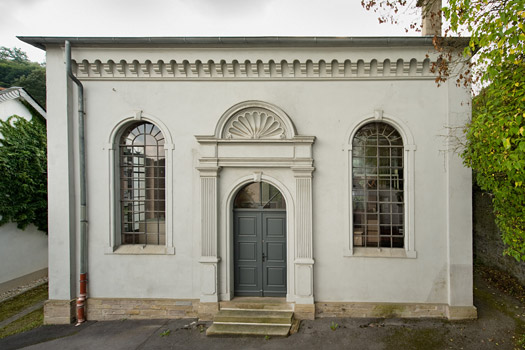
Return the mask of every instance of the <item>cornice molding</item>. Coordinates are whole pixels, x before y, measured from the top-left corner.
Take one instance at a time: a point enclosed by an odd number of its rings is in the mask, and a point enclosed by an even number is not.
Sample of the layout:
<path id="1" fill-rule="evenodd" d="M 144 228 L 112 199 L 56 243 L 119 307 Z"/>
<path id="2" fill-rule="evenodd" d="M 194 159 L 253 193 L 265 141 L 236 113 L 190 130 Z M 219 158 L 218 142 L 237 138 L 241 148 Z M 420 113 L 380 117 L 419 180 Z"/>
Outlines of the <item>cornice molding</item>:
<path id="1" fill-rule="evenodd" d="M 84 60 L 80 62 L 73 61 L 74 74 L 80 79 L 92 80 L 109 80 L 132 79 L 145 80 L 154 79 L 189 80 L 270 80 L 313 79 L 355 80 L 366 79 L 409 79 L 434 78 L 435 74 L 431 72 L 431 59 L 420 60 L 413 58 L 409 60 L 398 59 L 394 60 L 386 59 L 382 61 L 374 59 L 370 60 L 323 60 L 315 61 L 310 59 L 289 61 L 267 60 L 228 61 L 223 60 L 217 61 L 211 60 L 204 62 L 200 60 L 191 61 L 185 60 L 180 61 L 173 60 L 169 61 L 159 60 L 154 63 L 150 60 L 142 61 L 135 60 L 131 61 L 122 60 L 117 62 L 110 60 L 103 62 L 99 60 L 92 61 Z"/>

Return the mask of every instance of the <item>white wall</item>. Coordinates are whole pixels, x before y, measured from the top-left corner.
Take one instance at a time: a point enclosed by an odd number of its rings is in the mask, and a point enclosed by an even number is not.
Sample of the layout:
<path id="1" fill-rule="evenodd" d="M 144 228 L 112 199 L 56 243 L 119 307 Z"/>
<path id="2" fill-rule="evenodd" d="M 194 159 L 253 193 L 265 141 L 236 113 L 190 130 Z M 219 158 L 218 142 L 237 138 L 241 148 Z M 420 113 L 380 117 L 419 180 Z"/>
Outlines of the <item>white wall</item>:
<path id="1" fill-rule="evenodd" d="M 4 120 L 13 115 L 17 115 L 26 119 L 29 120 L 33 117 L 32 116 L 28 109 L 18 100 L 8 100 L 0 103 L 0 119 Z"/>
<path id="2" fill-rule="evenodd" d="M 46 234 L 41 231 L 37 230 L 35 226 L 31 225 L 24 230 L 17 229 L 16 223 L 8 223 L 0 227 L 0 290 L 3 284 L 8 284 L 9 281 L 29 275 L 38 272 L 47 276 L 47 272 L 44 273 L 40 271 L 48 268 L 48 256 L 47 252 L 48 244 L 48 238 Z"/>
<path id="3" fill-rule="evenodd" d="M 196 168 L 200 148 L 193 135 L 212 135 L 221 115 L 233 105 L 246 100 L 260 100 L 276 105 L 285 111 L 293 121 L 299 134 L 318 137 L 313 147 L 315 172 L 313 180 L 314 294 L 317 301 L 395 302 L 449 303 L 450 255 L 457 256 L 461 252 L 449 250 L 449 245 L 455 245 L 454 236 L 448 241 L 449 230 L 456 223 L 466 222 L 459 234 L 469 236 L 470 208 L 456 204 L 454 217 L 449 216 L 449 185 L 457 179 L 447 174 L 447 157 L 457 157 L 446 153 L 445 138 L 449 117 L 449 101 L 459 105 L 453 109 L 466 115 L 469 108 L 460 104 L 469 100 L 468 94 L 447 84 L 437 87 L 432 77 L 427 79 L 325 80 L 266 80 L 230 81 L 124 80 L 85 79 L 86 106 L 87 164 L 89 214 L 89 293 L 91 297 L 168 298 L 198 298 L 200 293 L 199 259 L 200 255 L 200 230 L 199 175 Z M 373 113 L 378 108 L 404 122 L 414 136 L 417 149 L 415 156 L 415 244 L 417 258 L 388 258 L 348 257 L 343 255 L 345 236 L 345 199 L 344 192 L 346 169 L 344 146 L 350 126 Z M 138 110 L 160 119 L 166 125 L 174 141 L 173 165 L 174 175 L 173 190 L 174 212 L 166 214 L 173 220 L 174 255 L 120 255 L 107 253 L 110 240 L 110 213 L 112 209 L 109 199 L 109 136 L 112 129 L 123 119 L 133 115 Z M 58 147 L 65 139 L 49 138 L 54 161 L 50 166 L 50 174 L 66 169 L 69 164 L 63 147 Z M 231 186 L 240 178 L 259 169 L 240 168 L 226 170 L 220 177 L 219 198 L 229 195 L 220 191 Z M 470 178 L 462 176 L 451 188 L 457 191 L 455 197 L 470 196 Z M 294 193 L 293 176 L 283 175 L 281 170 L 267 168 L 264 173 L 281 180 Z M 48 100 L 49 111 L 66 105 L 64 90 L 47 89 L 52 94 L 56 94 L 56 101 Z M 112 50 L 93 52 L 85 50 L 76 59 L 117 56 L 122 53 Z M 466 259 L 460 259 L 462 271 L 468 270 L 471 252 L 466 238 L 459 241 Z M 47 64 L 61 66 L 63 60 L 59 50 L 54 49 Z M 53 245 L 67 248 L 69 236 L 62 232 Z M 255 50 L 247 55 L 265 58 L 273 57 L 271 50 Z M 136 52 L 138 59 L 166 54 L 166 51 Z M 51 254 L 51 259 L 58 261 L 68 259 L 64 249 Z M 287 54 L 307 58 L 316 53 L 307 49 Z M 374 58 L 378 49 L 348 54 Z M 412 57 L 414 52 L 393 52 L 390 47 L 389 55 Z M 53 180 L 54 197 L 59 191 L 58 181 Z M 417 54 L 424 57 L 427 49 L 420 49 Z M 67 284 L 63 273 L 59 280 L 60 284 Z M 49 215 L 63 216 L 56 210 Z M 66 207 L 55 198 L 55 204 Z M 470 289 L 459 294 L 472 294 Z M 76 146 L 76 140 L 72 139 L 70 145 Z M 454 169 L 463 174 L 469 171 Z M 346 56 L 339 50 L 336 55 Z M 463 287 L 454 284 L 455 290 Z"/>

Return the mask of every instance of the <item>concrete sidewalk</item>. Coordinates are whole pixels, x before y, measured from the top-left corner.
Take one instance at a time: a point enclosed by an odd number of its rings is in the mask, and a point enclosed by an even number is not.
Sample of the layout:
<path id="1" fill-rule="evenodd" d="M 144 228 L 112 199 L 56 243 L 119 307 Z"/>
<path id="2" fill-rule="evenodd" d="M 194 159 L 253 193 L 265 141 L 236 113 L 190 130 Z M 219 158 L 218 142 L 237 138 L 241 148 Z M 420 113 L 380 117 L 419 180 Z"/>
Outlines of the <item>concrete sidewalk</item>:
<path id="1" fill-rule="evenodd" d="M 25 333 L 13 336 L 0 340 L 0 349 L 7 350 L 23 348 L 32 350 L 41 349 L 95 349 L 99 350 L 138 349 L 290 349 L 420 349 L 515 349 L 515 338 L 525 333 L 525 307 L 516 300 L 500 293 L 477 276 L 476 280 L 475 301 L 479 314 L 479 320 L 454 322 L 432 319 L 347 319 L 325 318 L 312 321 L 302 321 L 299 332 L 286 338 L 218 338 L 206 337 L 205 330 L 211 323 L 191 323 L 196 320 L 185 319 L 171 320 L 128 320 L 104 322 L 88 322 L 78 327 L 73 325 L 51 326 L 44 326 Z"/>

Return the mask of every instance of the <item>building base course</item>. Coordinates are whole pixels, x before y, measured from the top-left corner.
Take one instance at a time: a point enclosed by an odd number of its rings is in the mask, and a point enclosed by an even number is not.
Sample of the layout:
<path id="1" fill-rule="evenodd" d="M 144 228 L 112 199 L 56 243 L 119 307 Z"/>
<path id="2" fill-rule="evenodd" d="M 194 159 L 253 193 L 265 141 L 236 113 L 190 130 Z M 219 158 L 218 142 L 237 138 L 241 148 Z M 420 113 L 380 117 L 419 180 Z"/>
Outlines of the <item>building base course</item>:
<path id="1" fill-rule="evenodd" d="M 459 306 L 450 306 L 446 304 L 380 303 L 328 302 L 317 302 L 313 304 L 294 304 L 293 309 L 295 318 L 300 320 L 330 317 L 375 318 L 447 318 L 451 320 L 473 319 L 477 318 L 477 311 L 475 307 Z M 161 319 L 198 318 L 203 321 L 211 321 L 219 311 L 219 303 L 205 303 L 195 299 L 128 299 L 106 298 L 87 298 L 87 320 L 103 321 L 129 319 Z M 44 307 L 44 324 L 68 324 L 75 321 L 75 300 L 48 300 Z"/>

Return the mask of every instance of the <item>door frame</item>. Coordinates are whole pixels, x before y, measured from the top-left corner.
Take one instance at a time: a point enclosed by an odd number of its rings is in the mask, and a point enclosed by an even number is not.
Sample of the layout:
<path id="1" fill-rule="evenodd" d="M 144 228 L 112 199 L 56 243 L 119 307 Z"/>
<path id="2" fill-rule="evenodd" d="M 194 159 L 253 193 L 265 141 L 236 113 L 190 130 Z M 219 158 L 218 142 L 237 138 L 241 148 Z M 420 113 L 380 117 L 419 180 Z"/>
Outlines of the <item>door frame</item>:
<path id="1" fill-rule="evenodd" d="M 227 301 L 234 298 L 234 293 L 235 273 L 234 269 L 235 265 L 234 256 L 234 208 L 233 203 L 238 193 L 245 185 L 255 182 L 265 182 L 271 184 L 279 190 L 285 199 L 286 205 L 286 275 L 286 301 L 293 301 L 294 289 L 294 262 L 292 257 L 294 256 L 294 241 L 295 223 L 294 213 L 295 211 L 291 193 L 284 184 L 274 178 L 262 173 L 253 173 L 255 174 L 242 177 L 226 190 L 227 195 L 222 202 L 221 209 L 224 209 L 224 225 L 221 225 L 219 242 L 225 242 L 226 254 L 223 262 L 226 268 L 224 280 L 219 282 L 219 286 L 225 286 L 225 289 L 219 293 L 219 300 Z M 219 279 L 222 279 L 219 273 Z"/>
<path id="2" fill-rule="evenodd" d="M 314 304 L 313 215 L 313 174 L 314 170 L 313 147 L 315 136 L 299 135 L 291 119 L 282 109 L 268 102 L 251 100 L 238 103 L 227 110 L 220 118 L 212 135 L 194 135 L 200 146 L 197 153 L 198 161 L 194 168 L 199 173 L 200 191 L 200 213 L 194 224 L 200 231 L 200 239 L 196 237 L 197 246 L 195 252 L 200 248 L 199 269 L 194 286 L 200 286 L 200 303 L 216 303 L 222 300 L 230 300 L 233 296 L 233 246 L 232 203 L 233 197 L 241 186 L 249 182 L 265 181 L 277 187 L 284 196 L 287 204 L 287 300 L 299 304 Z M 277 128 L 270 132 L 266 129 L 251 128 L 240 130 L 236 123 L 251 124 L 260 118 L 264 118 Z"/>

